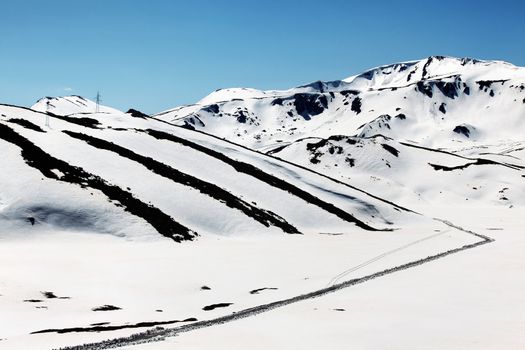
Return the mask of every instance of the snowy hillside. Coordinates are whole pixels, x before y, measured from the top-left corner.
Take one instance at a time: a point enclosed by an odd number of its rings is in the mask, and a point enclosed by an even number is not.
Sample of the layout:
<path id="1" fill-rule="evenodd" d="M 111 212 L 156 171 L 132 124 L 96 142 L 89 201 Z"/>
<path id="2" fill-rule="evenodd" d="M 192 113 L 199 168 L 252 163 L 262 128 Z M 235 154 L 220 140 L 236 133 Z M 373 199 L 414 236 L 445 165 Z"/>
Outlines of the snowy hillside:
<path id="1" fill-rule="evenodd" d="M 434 56 L 423 60 L 390 65 L 376 68 L 359 75 L 335 82 L 318 82 L 285 91 L 258 91 L 250 89 L 232 89 L 218 90 L 194 105 L 181 107 L 157 114 L 157 118 L 200 130 L 258 149 L 265 150 L 306 137 L 328 137 L 334 135 L 352 135 L 370 136 L 381 134 L 399 139 L 416 141 L 428 145 L 465 141 L 465 139 L 490 142 L 508 138 L 508 129 L 523 128 L 525 108 L 525 69 L 503 62 Z"/>
<path id="2" fill-rule="evenodd" d="M 460 203 L 470 200 L 507 206 L 522 204 L 524 190 L 520 179 L 524 165 L 522 160 L 525 138 L 525 69 L 505 62 L 434 56 L 426 59 L 383 66 L 336 82 L 318 82 L 285 91 L 256 91 L 248 89 L 228 89 L 216 91 L 196 104 L 157 114 L 158 118 L 215 135 L 273 155 L 362 188 L 370 188 L 392 201 L 424 211 L 430 203 Z M 434 178 L 435 184 L 428 184 L 428 178 Z M 412 174 L 409 182 L 406 176 L 407 172 Z"/>
<path id="3" fill-rule="evenodd" d="M 398 141 L 378 134 L 370 137 L 332 136 L 328 138 L 311 138 L 303 139 L 271 152 L 275 156 L 292 160 L 296 163 L 362 188 L 370 189 L 388 199 L 392 200 L 429 215 L 435 215 L 435 206 L 468 203 L 472 205 L 489 205 L 497 207 L 525 206 L 525 186 L 523 186 L 523 175 L 525 171 L 524 152 L 525 142 L 510 141 L 497 144 L 467 147 L 454 149 L 454 153 L 449 151 L 424 147 L 408 142 Z"/>
<path id="4" fill-rule="evenodd" d="M 122 113 L 111 114 L 101 113 L 82 118 L 51 115 L 50 127 L 45 127 L 46 115 L 29 110 L 7 106 L 0 106 L 0 140 L 5 149 L 4 168 L 16 168 L 17 178 L 4 172 L 2 182 L 2 218 L 4 222 L 24 230 L 57 229 L 68 229 L 112 232 L 119 235 L 123 232 L 146 232 L 151 230 L 136 229 L 129 225 L 149 225 L 161 234 L 179 241 L 205 234 L 226 234 L 266 232 L 303 233 L 322 231 L 337 232 L 357 227 L 372 231 L 393 229 L 397 216 L 402 216 L 395 205 L 295 166 L 192 131 Z M 28 192 L 19 192 L 24 187 Z"/>
<path id="5" fill-rule="evenodd" d="M 71 95 L 73 96 L 53 97 L 46 97 L 39 100 L 30 108 L 34 110 L 42 112 L 48 112 L 59 115 L 86 114 L 96 113 L 97 109 L 97 104 L 93 101 L 80 96 Z M 99 113 L 118 113 L 118 110 L 107 106 L 100 105 L 98 108 Z"/>
<path id="6" fill-rule="evenodd" d="M 124 112 L 97 104 L 81 96 L 45 97 L 29 108 L 0 103 L 0 267 L 0 349 L 45 349 L 96 350 L 120 347 L 128 350 L 186 348 L 361 348 L 430 349 L 428 342 L 452 349 L 477 348 L 483 343 L 494 349 L 524 349 L 525 304 L 522 299 L 525 239 L 523 235 L 525 195 L 525 69 L 503 62 L 434 56 L 426 59 L 384 66 L 342 80 L 314 83 L 284 91 L 237 88 L 217 90 L 193 105 L 179 107 L 150 116 L 135 110 Z"/>
<path id="7" fill-rule="evenodd" d="M 442 222 L 421 215 L 371 192 L 330 178 L 307 169 L 211 136 L 133 113 L 102 113 L 60 115 L 0 104 L 0 143 L 3 153 L 0 177 L 0 239 L 2 243 L 1 265 L 17 267 L 1 271 L 0 324 L 2 346 L 16 348 L 38 344 L 41 349 L 131 334 L 137 330 L 224 315 L 264 303 L 276 301 L 342 282 L 350 272 L 335 276 L 346 266 L 369 260 L 360 270 L 361 275 L 462 247 L 472 247 L 485 241 Z M 377 259 L 386 250 L 398 251 L 401 245 L 403 254 Z M 320 251 L 330 252 L 324 261 L 311 260 L 311 256 Z M 32 254 L 19 253 L 31 248 Z M 174 278 L 165 280 L 163 272 Z M 147 302 L 152 292 L 154 302 Z"/>

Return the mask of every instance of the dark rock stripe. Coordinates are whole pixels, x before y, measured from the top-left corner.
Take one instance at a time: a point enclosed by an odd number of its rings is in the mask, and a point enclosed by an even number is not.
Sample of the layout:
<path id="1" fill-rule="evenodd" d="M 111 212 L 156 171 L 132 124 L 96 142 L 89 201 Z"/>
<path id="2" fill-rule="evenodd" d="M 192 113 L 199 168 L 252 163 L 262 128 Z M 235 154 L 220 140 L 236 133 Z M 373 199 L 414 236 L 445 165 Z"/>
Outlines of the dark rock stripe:
<path id="1" fill-rule="evenodd" d="M 189 147 L 215 158 L 231 166 L 237 171 L 251 176 L 274 187 L 289 193 L 332 214 L 336 215 L 343 220 L 350 222 L 363 229 L 371 231 L 388 231 L 391 229 L 377 229 L 356 218 L 352 215 L 330 203 L 326 202 L 299 188 L 250 164 L 235 160 L 221 153 L 193 142 L 168 133 L 151 129 L 147 129 L 145 132 L 158 139 L 170 141 Z"/>
<path id="2" fill-rule="evenodd" d="M 256 289 L 250 291 L 249 293 L 253 295 L 254 294 L 258 294 L 262 291 L 269 290 L 276 290 L 279 288 L 271 287 L 265 287 Z"/>
<path id="3" fill-rule="evenodd" d="M 381 144 L 382 147 L 387 151 L 396 157 L 400 156 L 399 155 L 399 151 L 395 148 L 387 144 Z"/>
<path id="4" fill-rule="evenodd" d="M 474 162 L 465 164 L 452 167 L 445 166 L 436 164 L 428 163 L 434 170 L 438 171 L 440 170 L 445 171 L 462 170 L 473 165 L 499 165 L 499 163 L 490 160 L 482 159 L 478 159 Z"/>
<path id="5" fill-rule="evenodd" d="M 463 156 L 449 152 L 438 149 L 428 148 L 429 147 L 420 146 L 404 142 L 398 142 L 405 146 L 419 149 L 427 151 L 445 154 L 455 157 L 471 161 L 474 161 L 469 165 L 475 164 L 479 165 L 486 164 L 490 164 L 503 166 L 514 170 L 518 170 L 525 169 L 525 167 L 513 164 L 503 163 L 495 161 L 482 158 L 472 158 Z"/>
<path id="6" fill-rule="evenodd" d="M 65 121 L 69 123 L 76 124 L 81 126 L 90 128 L 94 129 L 98 129 L 100 124 L 98 120 L 90 117 L 73 117 L 57 115 L 50 112 L 45 113 L 51 116 L 51 117 Z"/>
<path id="7" fill-rule="evenodd" d="M 228 307 L 233 304 L 231 303 L 216 303 L 218 304 L 214 304 L 208 305 L 203 307 L 202 310 L 206 311 L 210 311 L 215 309 L 218 308 L 223 308 Z"/>
<path id="8" fill-rule="evenodd" d="M 132 194 L 123 190 L 119 187 L 108 183 L 101 178 L 85 171 L 80 167 L 76 167 L 69 164 L 62 160 L 53 157 L 38 147 L 6 125 L 0 123 L 0 138 L 21 148 L 21 154 L 27 164 L 32 167 L 40 171 L 45 176 L 60 181 L 76 184 L 84 188 L 88 187 L 99 190 L 107 196 L 110 200 L 118 202 L 116 204 L 132 214 L 142 218 L 155 228 L 159 233 L 178 242 L 185 240 L 192 240 L 197 234 L 179 223 L 156 207 L 147 204 L 132 196 Z M 58 177 L 52 170 L 54 169 L 58 170 L 65 175 Z"/>
<path id="9" fill-rule="evenodd" d="M 58 329 L 48 329 L 37 331 L 32 332 L 29 334 L 35 334 L 54 333 L 61 334 L 70 333 L 93 332 L 99 332 L 112 331 L 124 329 L 128 329 L 159 326 L 162 325 L 166 325 L 183 322 L 194 322 L 198 320 L 195 318 L 190 318 L 183 320 L 154 321 L 146 322 L 142 322 L 134 324 L 119 325 L 111 326 L 103 326 L 97 325 L 90 327 L 77 327 Z"/>
<path id="10" fill-rule="evenodd" d="M 38 111 L 25 107 L 8 104 L 0 103 L 0 106 L 4 106 L 16 108 L 33 112 L 34 113 L 45 115 L 68 122 L 74 124 L 80 125 L 86 127 L 97 129 L 100 124 L 99 121 L 93 118 L 86 117 L 82 117 L 78 118 L 66 116 L 57 115 L 53 113 L 49 112 L 42 112 Z M 81 114 L 86 114 L 84 113 L 78 113 Z"/>
<path id="11" fill-rule="evenodd" d="M 7 121 L 11 123 L 17 124 L 27 129 L 28 129 L 39 132 L 45 133 L 45 131 L 37 125 L 33 123 L 28 120 L 19 118 L 11 118 L 7 120 Z"/>
<path id="12" fill-rule="evenodd" d="M 300 233 L 297 229 L 282 218 L 270 211 L 263 210 L 248 203 L 216 185 L 202 180 L 173 168 L 165 164 L 148 157 L 136 153 L 128 149 L 111 142 L 85 134 L 64 130 L 63 132 L 71 137 L 84 141 L 95 148 L 107 150 L 116 153 L 122 157 L 132 160 L 142 165 L 151 171 L 172 181 L 195 189 L 204 194 L 225 204 L 229 207 L 240 211 L 247 216 L 267 227 L 272 225 L 278 227 L 286 233 Z"/>

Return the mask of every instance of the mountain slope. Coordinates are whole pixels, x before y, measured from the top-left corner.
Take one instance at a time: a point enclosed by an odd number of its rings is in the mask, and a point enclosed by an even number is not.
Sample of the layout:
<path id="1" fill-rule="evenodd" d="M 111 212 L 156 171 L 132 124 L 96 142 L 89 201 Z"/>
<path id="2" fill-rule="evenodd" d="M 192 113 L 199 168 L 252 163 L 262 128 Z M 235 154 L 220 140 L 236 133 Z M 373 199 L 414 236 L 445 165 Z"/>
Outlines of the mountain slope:
<path id="1" fill-rule="evenodd" d="M 525 69 L 501 61 L 483 61 L 435 56 L 423 60 L 396 64 L 376 68 L 359 75 L 335 82 L 318 82 L 285 91 L 261 91 L 237 89 L 229 89 L 216 91 L 195 105 L 182 107 L 157 114 L 158 118 L 191 128 L 195 128 L 257 149 L 266 150 L 305 137 L 327 137 L 340 134 L 370 136 L 379 133 L 389 136 L 423 143 L 430 146 L 435 143 L 447 143 L 473 139 L 479 141 L 493 141 L 508 138 L 507 128 L 522 128 L 525 109 Z"/>
<path id="2" fill-rule="evenodd" d="M 333 338 L 332 327 L 347 335 L 348 322 L 355 324 L 356 335 L 335 345 L 363 339 L 359 334 L 375 334 L 367 328 L 380 319 L 387 326 L 409 321 L 406 334 L 411 334 L 430 313 L 433 323 L 421 326 L 431 334 L 453 315 L 462 315 L 460 321 L 451 324 L 453 344 L 480 344 L 480 329 L 500 332 L 508 340 L 521 342 L 522 309 L 520 301 L 523 237 L 520 232 L 525 194 L 525 143 L 523 137 L 523 69 L 504 63 L 437 57 L 381 67 L 335 82 L 317 82 L 285 91 L 260 91 L 242 88 L 218 90 L 194 105 L 179 107 L 152 117 L 133 110 L 124 113 L 101 107 L 97 114 L 94 102 L 75 96 L 44 99 L 30 109 L 0 104 L 0 242 L 0 285 L 0 347 L 8 349 L 39 348 L 99 349 L 145 342 L 169 341 L 183 329 L 203 342 L 201 326 L 222 333 L 225 321 L 235 321 L 232 335 L 248 328 L 258 337 L 274 324 L 290 321 L 290 310 L 296 310 L 298 320 L 307 320 L 320 344 Z M 326 320 L 334 320 L 327 337 L 317 337 Z M 462 338 L 469 326 L 474 330 L 469 338 Z M 477 320 L 492 320 L 480 328 Z M 78 344 L 102 342 L 89 347 Z"/>
<path id="3" fill-rule="evenodd" d="M 7 170 L 13 161 L 22 169 L 16 172 L 28 176 L 14 179 L 2 178 L 2 208 L 0 213 L 2 220 L 8 223 L 10 232 L 16 227 L 35 230 L 55 228 L 94 231 L 104 226 L 103 231 L 120 235 L 137 231 L 132 225 L 152 226 L 140 232 L 157 232 L 176 241 L 191 239 L 203 234 L 234 234 L 268 232 L 303 233 L 314 232 L 338 232 L 358 227 L 365 230 L 381 230 L 394 228 L 397 219 L 413 215 L 391 203 L 293 165 L 208 136 L 151 119 L 134 118 L 130 114 L 105 112 L 91 115 L 87 118 L 47 114 L 6 105 L 0 107 L 0 141 L 9 151 L 4 166 Z M 30 183 L 34 190 L 13 193 L 12 188 L 23 188 L 25 183 Z M 94 217 L 105 222 L 100 224 L 90 221 Z M 50 119 L 50 128 L 45 125 L 46 117 Z M 108 202 L 113 204 L 111 210 L 107 210 Z"/>
<path id="4" fill-rule="evenodd" d="M 339 81 L 314 83 L 285 91 L 256 91 L 249 89 L 228 89 L 216 91 L 196 104 L 161 113 L 155 117 L 189 128 L 200 130 L 259 150 L 362 188 L 369 189 L 396 203 L 422 211 L 429 210 L 438 203 L 460 203 L 471 200 L 502 206 L 521 205 L 524 191 L 522 184 L 525 119 L 525 69 L 505 62 L 434 56 L 421 60 L 382 66 Z"/>
<path id="5" fill-rule="evenodd" d="M 49 112 L 58 115 L 87 114 L 94 113 L 98 110 L 96 102 L 90 100 L 80 96 L 72 95 L 73 96 L 53 97 L 46 97 L 39 99 L 36 103 L 31 106 L 31 109 L 42 112 Z M 116 113 L 121 112 L 116 109 L 101 105 L 98 107 L 99 113 Z"/>

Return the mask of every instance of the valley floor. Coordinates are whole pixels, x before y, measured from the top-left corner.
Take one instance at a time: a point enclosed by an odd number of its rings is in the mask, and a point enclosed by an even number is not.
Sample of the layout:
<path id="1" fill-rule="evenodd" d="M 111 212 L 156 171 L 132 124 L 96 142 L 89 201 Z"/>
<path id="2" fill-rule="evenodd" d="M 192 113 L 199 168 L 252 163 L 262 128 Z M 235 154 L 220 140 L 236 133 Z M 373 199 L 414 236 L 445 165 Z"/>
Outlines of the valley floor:
<path id="1" fill-rule="evenodd" d="M 151 242 L 131 242 L 103 235 L 60 233 L 48 236 L 4 239 L 0 247 L 0 349 L 50 349 L 123 337 L 152 328 L 139 326 L 141 322 L 159 322 L 162 327 L 169 328 L 218 317 L 309 292 L 480 241 L 478 237 L 435 221 L 433 227 L 423 226 L 391 232 L 357 232 L 335 235 L 215 237 L 204 237 L 195 243 L 178 245 L 162 240 Z M 525 328 L 524 267 L 525 236 L 520 230 L 525 224 L 518 208 L 475 210 L 464 208 L 442 208 L 441 216 L 463 227 L 494 238 L 493 242 L 325 295 L 224 324 L 194 330 L 159 342 L 129 346 L 129 349 L 172 349 L 176 345 L 183 349 L 222 348 L 280 348 L 433 349 L 447 348 L 514 349 L 525 347 L 525 338 L 520 331 Z M 117 306 L 119 310 L 91 311 L 106 305 Z"/>
<path id="2" fill-rule="evenodd" d="M 525 349 L 525 299 L 524 294 L 525 284 L 523 252 L 525 248 L 524 221 L 520 211 L 507 208 L 482 210 L 465 207 L 452 211 L 448 208 L 441 208 L 443 216 L 464 227 L 491 236 L 494 242 L 439 260 L 377 279 L 318 298 L 291 305 L 256 317 L 183 334 L 165 341 L 126 348 L 127 349 L 159 350 L 176 348 L 193 349 L 213 348 L 218 349 L 246 348 L 255 349 L 283 349 L 287 348 L 316 349 L 324 348 L 381 349 Z"/>

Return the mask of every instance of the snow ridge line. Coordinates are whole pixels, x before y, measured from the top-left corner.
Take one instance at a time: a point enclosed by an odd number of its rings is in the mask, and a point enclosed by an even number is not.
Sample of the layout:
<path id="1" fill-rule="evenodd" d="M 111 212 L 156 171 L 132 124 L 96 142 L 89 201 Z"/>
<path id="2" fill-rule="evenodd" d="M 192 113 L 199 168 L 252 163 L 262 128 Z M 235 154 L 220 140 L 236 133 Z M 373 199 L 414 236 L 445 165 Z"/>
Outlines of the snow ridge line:
<path id="1" fill-rule="evenodd" d="M 497 162 L 489 159 L 481 158 L 475 158 L 467 157 L 456 154 L 449 152 L 443 150 L 430 148 L 409 143 L 405 142 L 398 142 L 402 145 L 409 147 L 420 149 L 431 152 L 446 154 L 452 156 L 463 159 L 467 160 L 474 161 L 474 163 L 467 163 L 461 166 L 451 167 L 442 166 L 429 163 L 435 170 L 443 170 L 447 171 L 450 170 L 462 169 L 467 167 L 471 165 L 498 165 L 509 168 L 515 170 L 521 170 L 525 168 L 525 167 L 513 164 Z M 439 168 L 437 169 L 436 166 Z"/>
<path id="2" fill-rule="evenodd" d="M 302 301 L 319 297 L 356 285 L 381 277 L 422 265 L 463 251 L 472 249 L 495 241 L 490 237 L 467 230 L 446 220 L 435 218 L 433 219 L 461 231 L 475 236 L 481 239 L 480 241 L 449 250 L 387 269 L 362 277 L 353 279 L 326 287 L 312 292 L 242 310 L 235 313 L 209 320 L 200 321 L 174 328 L 168 329 L 155 329 L 131 335 L 127 337 L 115 338 L 100 342 L 60 348 L 55 350 L 100 350 L 118 348 L 124 346 L 130 346 L 161 341 L 168 337 L 173 337 L 179 334 L 213 326 L 227 323 L 250 317 L 295 303 Z"/>
<path id="3" fill-rule="evenodd" d="M 19 106 L 10 104 L 0 103 L 0 106 L 4 106 L 14 108 L 20 109 L 43 115 L 47 115 L 54 118 L 62 120 L 69 123 L 78 125 L 94 129 L 98 129 L 100 124 L 98 120 L 93 118 L 87 117 L 82 117 L 78 118 L 58 115 L 51 112 L 43 112 L 37 111 L 27 107 Z"/>
<path id="4" fill-rule="evenodd" d="M 169 179 L 175 182 L 192 188 L 218 201 L 223 203 L 229 207 L 240 211 L 247 216 L 255 220 L 266 227 L 272 225 L 279 228 L 286 233 L 296 234 L 300 233 L 297 228 L 290 224 L 281 217 L 270 211 L 265 210 L 248 203 L 224 189 L 214 184 L 205 181 L 180 171 L 153 159 L 136 153 L 126 148 L 109 141 L 81 133 L 65 130 L 61 131 L 73 138 L 84 141 L 91 146 L 116 153 L 120 156 L 129 159 L 142 165 L 152 172 Z"/>
<path id="5" fill-rule="evenodd" d="M 266 183 L 271 186 L 289 193 L 305 201 L 341 218 L 342 220 L 353 223 L 360 228 L 370 231 L 390 231 L 393 229 L 378 229 L 373 227 L 358 219 L 351 214 L 337 207 L 331 203 L 326 202 L 319 198 L 303 190 L 288 182 L 266 172 L 258 168 L 251 164 L 232 159 L 224 154 L 190 141 L 168 133 L 151 129 L 137 131 L 142 131 L 157 139 L 174 142 L 189 147 L 206 154 L 223 162 L 233 167 L 237 172 L 246 174 Z"/>
<path id="6" fill-rule="evenodd" d="M 17 146 L 21 149 L 21 154 L 27 165 L 38 170 L 45 176 L 55 180 L 78 185 L 83 188 L 88 187 L 98 190 L 105 194 L 111 200 L 117 202 L 113 204 L 121 207 L 126 211 L 145 220 L 162 235 L 175 241 L 180 242 L 184 240 L 193 240 L 198 234 L 173 219 L 173 218 L 154 206 L 145 203 L 134 197 L 132 193 L 125 191 L 118 186 L 109 183 L 100 177 L 89 173 L 80 167 L 73 166 L 62 160 L 56 158 L 50 155 L 8 126 L 0 122 L 0 139 Z M 65 175 L 59 177 L 52 171 L 56 169 Z"/>

